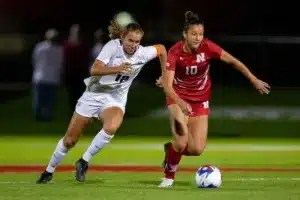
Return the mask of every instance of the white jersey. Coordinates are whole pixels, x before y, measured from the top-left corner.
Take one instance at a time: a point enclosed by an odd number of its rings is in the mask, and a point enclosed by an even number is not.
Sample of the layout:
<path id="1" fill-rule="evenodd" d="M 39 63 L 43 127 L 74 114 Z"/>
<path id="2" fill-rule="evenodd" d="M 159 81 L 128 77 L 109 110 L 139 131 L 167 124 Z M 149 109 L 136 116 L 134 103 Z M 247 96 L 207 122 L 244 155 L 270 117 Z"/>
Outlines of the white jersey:
<path id="1" fill-rule="evenodd" d="M 129 89 L 133 81 L 139 73 L 144 65 L 151 60 L 157 57 L 157 49 L 153 46 L 145 46 L 139 45 L 136 51 L 133 55 L 129 55 L 124 52 L 123 47 L 119 39 L 114 39 L 105 44 L 103 48 L 96 59 L 103 62 L 107 66 L 113 67 L 114 66 L 118 66 L 123 63 L 127 62 L 127 63 L 131 64 L 132 70 L 130 73 L 122 75 L 118 74 L 114 74 L 101 76 L 96 76 L 90 77 L 84 80 L 84 81 L 87 86 L 87 91 L 94 93 L 110 93 L 117 101 L 122 102 L 126 102 Z"/>

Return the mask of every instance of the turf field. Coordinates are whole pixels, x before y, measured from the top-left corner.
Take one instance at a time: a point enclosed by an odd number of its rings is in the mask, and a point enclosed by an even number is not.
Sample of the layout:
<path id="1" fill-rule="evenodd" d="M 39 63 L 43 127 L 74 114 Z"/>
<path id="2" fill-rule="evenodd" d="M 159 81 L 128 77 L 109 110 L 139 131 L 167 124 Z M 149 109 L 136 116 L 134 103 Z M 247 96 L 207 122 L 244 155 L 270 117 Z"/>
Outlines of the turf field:
<path id="1" fill-rule="evenodd" d="M 157 92 L 157 88 L 147 88 L 147 92 L 154 95 L 140 95 L 146 88 L 134 88 L 130 94 L 127 116 L 122 126 L 109 146 L 92 159 L 86 183 L 79 183 L 75 181 L 73 164 L 83 153 L 97 130 L 101 127 L 101 123 L 95 123 L 87 130 L 78 144 L 67 156 L 60 167 L 58 167 L 53 181 L 46 185 L 36 185 L 35 183 L 41 171 L 46 167 L 57 142 L 64 135 L 69 119 L 67 112 L 67 102 L 63 93 L 59 96 L 54 119 L 51 123 L 35 123 L 31 111 L 31 100 L 30 96 L 1 105 L 0 119 L 0 200 L 12 200 L 16 199 L 27 200 L 53 199 L 64 200 L 100 199 L 119 200 L 126 199 L 137 200 L 164 199 L 168 198 L 181 200 L 198 199 L 220 199 L 224 200 L 241 199 L 262 200 L 285 199 L 298 200 L 300 196 L 300 144 L 299 135 L 300 125 L 299 121 L 286 119 L 276 120 L 238 120 L 223 118 L 210 119 L 208 147 L 202 157 L 183 157 L 174 187 L 163 189 L 157 187 L 163 175 L 160 166 L 163 157 L 162 146 L 164 142 L 169 141 L 170 130 L 168 119 L 155 119 L 144 117 L 147 113 L 164 105 L 164 97 L 161 92 Z M 226 91 L 220 90 L 215 94 L 214 101 L 216 105 L 247 106 L 251 105 L 274 106 L 299 106 L 299 92 L 290 92 L 291 97 L 287 99 L 286 90 L 273 90 L 270 96 L 258 96 L 249 92 L 227 89 Z M 223 174 L 223 183 L 220 189 L 197 189 L 194 183 L 194 177 L 196 169 L 204 164 L 211 164 L 220 168 Z M 235 98 L 238 93 L 239 99 Z"/>
<path id="2" fill-rule="evenodd" d="M 82 154 L 92 138 L 84 137 L 69 154 L 57 170 L 54 180 L 46 185 L 36 185 L 35 181 L 48 162 L 50 156 L 56 144 L 58 137 L 12 137 L 6 136 L 1 138 L 0 145 L 3 152 L 0 157 L 0 189 L 1 199 L 20 199 L 24 200 L 47 199 L 130 199 L 163 199 L 167 198 L 178 199 L 230 199 L 234 198 L 259 200 L 264 199 L 299 199 L 300 193 L 300 164 L 299 160 L 300 150 L 300 142 L 286 139 L 261 140 L 249 139 L 210 139 L 206 152 L 200 157 L 184 157 L 174 187 L 162 189 L 157 187 L 162 177 L 162 170 L 160 166 L 163 157 L 162 144 L 169 138 L 137 138 L 125 139 L 121 137 L 115 138 L 111 145 L 98 154 L 91 162 L 86 183 L 79 183 L 74 180 L 73 165 L 74 161 Z M 220 167 L 223 173 L 223 184 L 221 189 L 197 189 L 194 183 L 194 176 L 196 168 L 205 164 L 212 164 Z"/>

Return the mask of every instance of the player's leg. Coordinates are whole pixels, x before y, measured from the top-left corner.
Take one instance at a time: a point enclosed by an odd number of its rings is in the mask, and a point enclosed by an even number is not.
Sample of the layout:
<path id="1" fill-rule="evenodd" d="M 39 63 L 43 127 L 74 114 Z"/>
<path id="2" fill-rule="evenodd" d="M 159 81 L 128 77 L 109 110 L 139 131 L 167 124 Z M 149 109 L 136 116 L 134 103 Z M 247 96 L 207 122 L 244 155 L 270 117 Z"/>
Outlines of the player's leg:
<path id="1" fill-rule="evenodd" d="M 53 153 L 48 165 L 46 169 L 41 175 L 39 179 L 38 178 L 37 183 L 46 183 L 50 181 L 56 168 L 61 162 L 67 154 L 70 149 L 75 146 L 75 145 L 78 141 L 82 133 L 83 129 L 87 127 L 89 123 L 90 118 L 89 117 L 85 117 L 76 113 L 75 112 L 69 124 L 67 131 L 65 135 L 62 139 L 60 139 Z"/>
<path id="2" fill-rule="evenodd" d="M 196 156 L 201 155 L 204 150 L 206 146 L 207 139 L 208 125 L 208 115 L 201 115 L 203 116 L 199 116 L 191 117 L 189 119 L 189 140 L 190 138 L 187 148 L 187 155 Z"/>
<path id="3" fill-rule="evenodd" d="M 187 144 L 188 140 L 188 128 L 187 124 L 188 116 L 184 115 L 179 106 L 175 104 L 170 104 L 168 108 L 170 115 L 170 120 L 173 137 L 174 138 L 173 142 L 168 144 L 168 145 L 165 144 L 166 149 L 165 154 L 166 154 L 165 159 L 165 164 L 164 168 L 165 168 L 164 174 L 165 172 L 165 177 L 161 184 L 160 183 L 159 187 L 168 187 L 172 186 L 175 176 L 175 174 L 182 156 L 182 152 L 185 148 Z"/>
<path id="4" fill-rule="evenodd" d="M 209 109 L 208 102 L 201 102 L 203 103 L 198 103 L 190 104 L 192 107 L 194 114 L 193 116 L 189 117 L 188 123 L 189 125 L 189 137 L 188 144 L 183 153 L 184 155 L 191 156 L 197 156 L 201 154 L 204 150 L 206 146 L 208 127 L 208 123 Z"/>
<path id="5" fill-rule="evenodd" d="M 174 138 L 174 145 L 170 142 L 165 143 L 164 146 L 165 157 L 162 165 L 164 169 L 165 168 L 167 156 L 168 154 L 168 150 L 171 144 L 175 150 L 179 152 L 181 152 L 184 144 L 185 145 L 187 138 L 187 124 L 187 119 L 188 117 L 183 114 L 181 110 L 173 101 L 168 98 L 167 97 L 167 102 L 170 122 L 172 134 Z"/>
<path id="6" fill-rule="evenodd" d="M 95 137 L 86 151 L 83 155 L 76 163 L 76 180 L 81 181 L 85 181 L 85 175 L 87 171 L 88 167 L 88 163 L 94 155 L 95 155 L 108 144 L 109 144 L 115 133 L 121 125 L 123 120 L 124 112 L 124 108 L 121 106 L 110 106 L 112 107 L 108 107 L 100 114 L 99 118 L 103 121 L 103 127 Z"/>
<path id="7" fill-rule="evenodd" d="M 40 183 L 45 183 L 49 181 L 52 177 L 52 175 L 55 169 L 60 163 L 66 155 L 71 148 L 77 143 L 81 135 L 83 130 L 87 127 L 92 117 L 98 116 L 99 111 L 101 102 L 95 101 L 94 97 L 88 92 L 84 92 L 80 99 L 79 99 L 74 112 L 66 133 L 64 137 L 59 141 L 55 150 L 52 156 L 48 166 L 37 182 Z"/>

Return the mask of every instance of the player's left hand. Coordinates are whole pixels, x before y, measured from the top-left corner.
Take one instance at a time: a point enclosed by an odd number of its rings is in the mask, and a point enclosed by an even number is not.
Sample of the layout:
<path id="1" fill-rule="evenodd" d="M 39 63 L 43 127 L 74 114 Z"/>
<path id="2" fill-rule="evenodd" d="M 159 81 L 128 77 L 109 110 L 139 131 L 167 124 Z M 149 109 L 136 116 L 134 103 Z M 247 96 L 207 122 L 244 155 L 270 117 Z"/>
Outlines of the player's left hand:
<path id="1" fill-rule="evenodd" d="M 163 87 L 162 83 L 163 79 L 162 81 L 162 76 L 160 76 L 156 81 L 156 86 L 160 87 L 161 89 Z"/>
<path id="2" fill-rule="evenodd" d="M 258 79 L 254 81 L 253 84 L 255 88 L 256 89 L 262 94 L 269 94 L 270 90 L 271 87 L 268 85 L 269 84 L 261 80 Z"/>

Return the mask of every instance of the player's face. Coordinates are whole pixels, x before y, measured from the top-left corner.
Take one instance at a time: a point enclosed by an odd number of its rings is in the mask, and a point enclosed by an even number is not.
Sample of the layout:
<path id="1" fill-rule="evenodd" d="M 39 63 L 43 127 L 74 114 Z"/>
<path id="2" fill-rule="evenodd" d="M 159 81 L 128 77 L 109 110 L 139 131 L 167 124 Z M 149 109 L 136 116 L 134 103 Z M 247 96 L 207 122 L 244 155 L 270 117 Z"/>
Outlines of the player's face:
<path id="1" fill-rule="evenodd" d="M 191 25 L 187 31 L 185 32 L 184 33 L 184 37 L 186 42 L 188 46 L 191 50 L 195 50 L 199 47 L 201 42 L 202 42 L 204 34 L 204 26 L 200 24 L 196 25 Z"/>
<path id="2" fill-rule="evenodd" d="M 136 50 L 139 45 L 143 35 L 138 31 L 130 31 L 132 32 L 128 32 L 126 36 L 122 38 L 123 47 L 126 53 L 130 54 L 130 55 L 134 54 Z"/>

